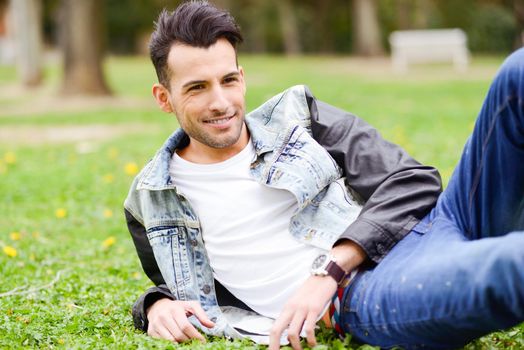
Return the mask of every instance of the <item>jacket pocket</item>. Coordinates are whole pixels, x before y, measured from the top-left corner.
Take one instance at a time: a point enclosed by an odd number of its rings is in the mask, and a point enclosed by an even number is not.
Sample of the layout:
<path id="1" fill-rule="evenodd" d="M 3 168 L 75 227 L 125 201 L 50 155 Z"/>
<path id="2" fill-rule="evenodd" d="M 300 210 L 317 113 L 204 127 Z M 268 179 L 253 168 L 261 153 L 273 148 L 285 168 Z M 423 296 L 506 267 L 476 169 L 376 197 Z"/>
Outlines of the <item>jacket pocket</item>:
<path id="1" fill-rule="evenodd" d="M 148 230 L 147 235 L 152 248 L 158 266 L 166 284 L 177 300 L 186 300 L 186 296 L 185 287 L 189 282 L 191 278 L 189 268 L 190 264 L 188 260 L 187 248 L 186 247 L 187 236 L 183 227 L 156 227 Z"/>

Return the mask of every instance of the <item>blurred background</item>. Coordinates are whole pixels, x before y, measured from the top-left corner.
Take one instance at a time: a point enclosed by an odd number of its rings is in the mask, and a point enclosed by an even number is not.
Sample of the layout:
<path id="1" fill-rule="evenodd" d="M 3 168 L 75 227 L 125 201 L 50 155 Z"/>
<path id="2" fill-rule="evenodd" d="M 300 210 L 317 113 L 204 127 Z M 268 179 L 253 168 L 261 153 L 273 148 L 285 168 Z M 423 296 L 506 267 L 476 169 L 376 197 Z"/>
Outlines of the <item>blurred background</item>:
<path id="1" fill-rule="evenodd" d="M 239 51 L 247 53 L 265 53 L 293 55 L 306 54 L 347 54 L 379 57 L 387 56 L 390 50 L 388 37 L 395 30 L 442 28 L 461 28 L 466 34 L 471 53 L 492 53 L 505 54 L 522 45 L 524 38 L 524 0 L 272 0 L 214 0 L 218 6 L 229 9 L 241 27 L 246 39 Z M 106 55 L 146 55 L 148 41 L 155 18 L 162 8 L 174 9 L 181 1 L 151 0 L 0 0 L 0 64 L 6 66 L 17 64 L 20 81 L 29 86 L 41 84 L 43 61 L 50 55 L 62 60 L 64 73 L 62 91 L 66 93 L 109 94 L 111 90 L 105 80 L 100 64 Z M 82 66 L 81 72 L 76 66 L 79 62 Z"/>
<path id="2" fill-rule="evenodd" d="M 159 111 L 151 95 L 151 87 L 157 79 L 147 54 L 147 43 L 156 17 L 162 8 L 174 9 L 181 1 L 139 0 L 0 0 L 0 281 L 0 349 L 37 348 L 98 349 L 174 349 L 174 345 L 150 338 L 132 328 L 131 305 L 151 283 L 144 275 L 123 218 L 122 205 L 133 178 L 178 125 L 175 117 Z M 401 146 L 422 163 L 438 167 L 445 185 L 450 177 L 494 75 L 506 55 L 523 44 L 524 0 L 215 0 L 216 5 L 229 9 L 244 32 L 245 42 L 240 46 L 239 61 L 246 73 L 247 86 L 246 103 L 248 111 L 292 85 L 307 84 L 317 98 L 358 115 L 377 128 L 385 138 Z M 524 349 L 524 324 L 509 331 L 488 335 L 465 349 Z M 227 343 L 216 347 L 216 339 L 203 349 L 243 348 L 245 344 Z M 404 44 L 398 70 L 393 63 L 399 42 Z M 349 348 L 331 339 L 324 348 Z M 390 39 L 399 32 L 404 34 L 392 48 Z M 406 64 L 408 58 L 420 61 Z"/>

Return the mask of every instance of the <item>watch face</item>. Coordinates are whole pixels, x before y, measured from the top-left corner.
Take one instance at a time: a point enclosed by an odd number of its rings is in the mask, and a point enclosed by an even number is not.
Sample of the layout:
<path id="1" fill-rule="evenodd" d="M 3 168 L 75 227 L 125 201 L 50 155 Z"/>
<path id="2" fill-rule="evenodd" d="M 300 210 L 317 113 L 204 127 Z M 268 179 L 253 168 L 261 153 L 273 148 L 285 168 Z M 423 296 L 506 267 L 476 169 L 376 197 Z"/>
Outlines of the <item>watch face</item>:
<path id="1" fill-rule="evenodd" d="M 328 255 L 326 254 L 322 254 L 315 258 L 315 259 L 312 264 L 312 270 L 316 270 L 325 267 L 325 265 L 328 259 Z"/>

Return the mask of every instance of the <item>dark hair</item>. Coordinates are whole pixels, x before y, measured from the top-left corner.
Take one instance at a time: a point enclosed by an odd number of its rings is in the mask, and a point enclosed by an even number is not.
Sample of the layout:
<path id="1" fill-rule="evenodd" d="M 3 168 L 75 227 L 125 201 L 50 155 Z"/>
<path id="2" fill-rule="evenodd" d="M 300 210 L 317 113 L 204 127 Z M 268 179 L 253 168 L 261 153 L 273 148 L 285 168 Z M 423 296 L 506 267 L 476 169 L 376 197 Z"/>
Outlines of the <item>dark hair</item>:
<path id="1" fill-rule="evenodd" d="M 151 59 L 156 71 L 159 82 L 169 89 L 169 79 L 170 73 L 167 63 L 167 59 L 171 48 L 174 43 L 178 42 L 197 47 L 207 48 L 215 43 L 220 38 L 226 38 L 236 51 L 237 44 L 241 43 L 243 39 L 239 28 L 234 19 L 227 11 L 218 9 L 207 1 L 203 0 L 184 2 L 179 6 L 170 14 L 166 9 L 162 10 L 155 24 L 155 29 L 151 37 L 149 45 L 150 55 Z"/>

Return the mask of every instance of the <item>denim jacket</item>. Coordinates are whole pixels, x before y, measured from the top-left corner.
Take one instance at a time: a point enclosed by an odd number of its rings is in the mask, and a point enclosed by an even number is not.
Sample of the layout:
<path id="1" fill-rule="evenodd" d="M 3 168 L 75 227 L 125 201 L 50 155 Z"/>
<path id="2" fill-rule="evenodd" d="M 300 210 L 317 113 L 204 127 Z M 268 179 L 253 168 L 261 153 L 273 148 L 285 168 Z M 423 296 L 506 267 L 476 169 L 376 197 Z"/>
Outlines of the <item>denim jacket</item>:
<path id="1" fill-rule="evenodd" d="M 325 149 L 312 138 L 310 127 L 310 116 L 303 86 L 297 86 L 277 95 L 246 116 L 246 121 L 257 156 L 250 169 L 251 174 L 257 182 L 272 187 L 291 191 L 298 203 L 298 209 L 290 220 L 289 231 L 296 240 L 328 250 L 357 217 L 362 208 L 342 177 L 342 170 Z M 162 149 L 137 178 L 125 203 L 125 208 L 143 224 L 160 270 L 167 286 L 177 300 L 199 300 L 209 317 L 215 319 L 215 328 L 208 329 L 200 325 L 195 317 L 191 317 L 191 321 L 208 334 L 238 337 L 238 332 L 228 325 L 218 305 L 214 289 L 214 279 L 202 237 L 201 227 L 197 216 L 190 204 L 176 189 L 169 174 L 169 163 L 173 153 L 186 134 L 178 129 L 167 141 Z"/>
<path id="2" fill-rule="evenodd" d="M 418 163 L 397 146 L 383 140 L 375 130 L 358 118 L 314 99 L 306 86 L 295 86 L 274 97 L 246 116 L 246 121 L 257 156 L 251 167 L 252 177 L 264 185 L 291 191 L 297 199 L 298 209 L 291 219 L 289 231 L 296 239 L 329 250 L 338 239 L 350 239 L 359 244 L 373 261 L 378 262 L 434 205 L 441 190 L 440 177 L 435 169 Z M 179 194 L 169 175 L 169 163 L 175 149 L 187 142 L 187 134 L 177 129 L 135 179 L 125 202 L 126 219 L 144 270 L 157 286 L 144 294 L 136 303 L 133 312 L 136 327 L 146 330 L 145 307 L 163 296 L 179 300 L 198 300 L 215 325 L 212 329 L 203 328 L 193 316 L 189 319 L 207 334 L 238 337 L 239 333 L 228 324 L 218 305 L 219 284 L 214 280 L 202 238 L 198 218 L 185 197 Z M 154 298 L 145 302 L 154 293 Z M 241 310 L 247 315 L 251 311 Z"/>

